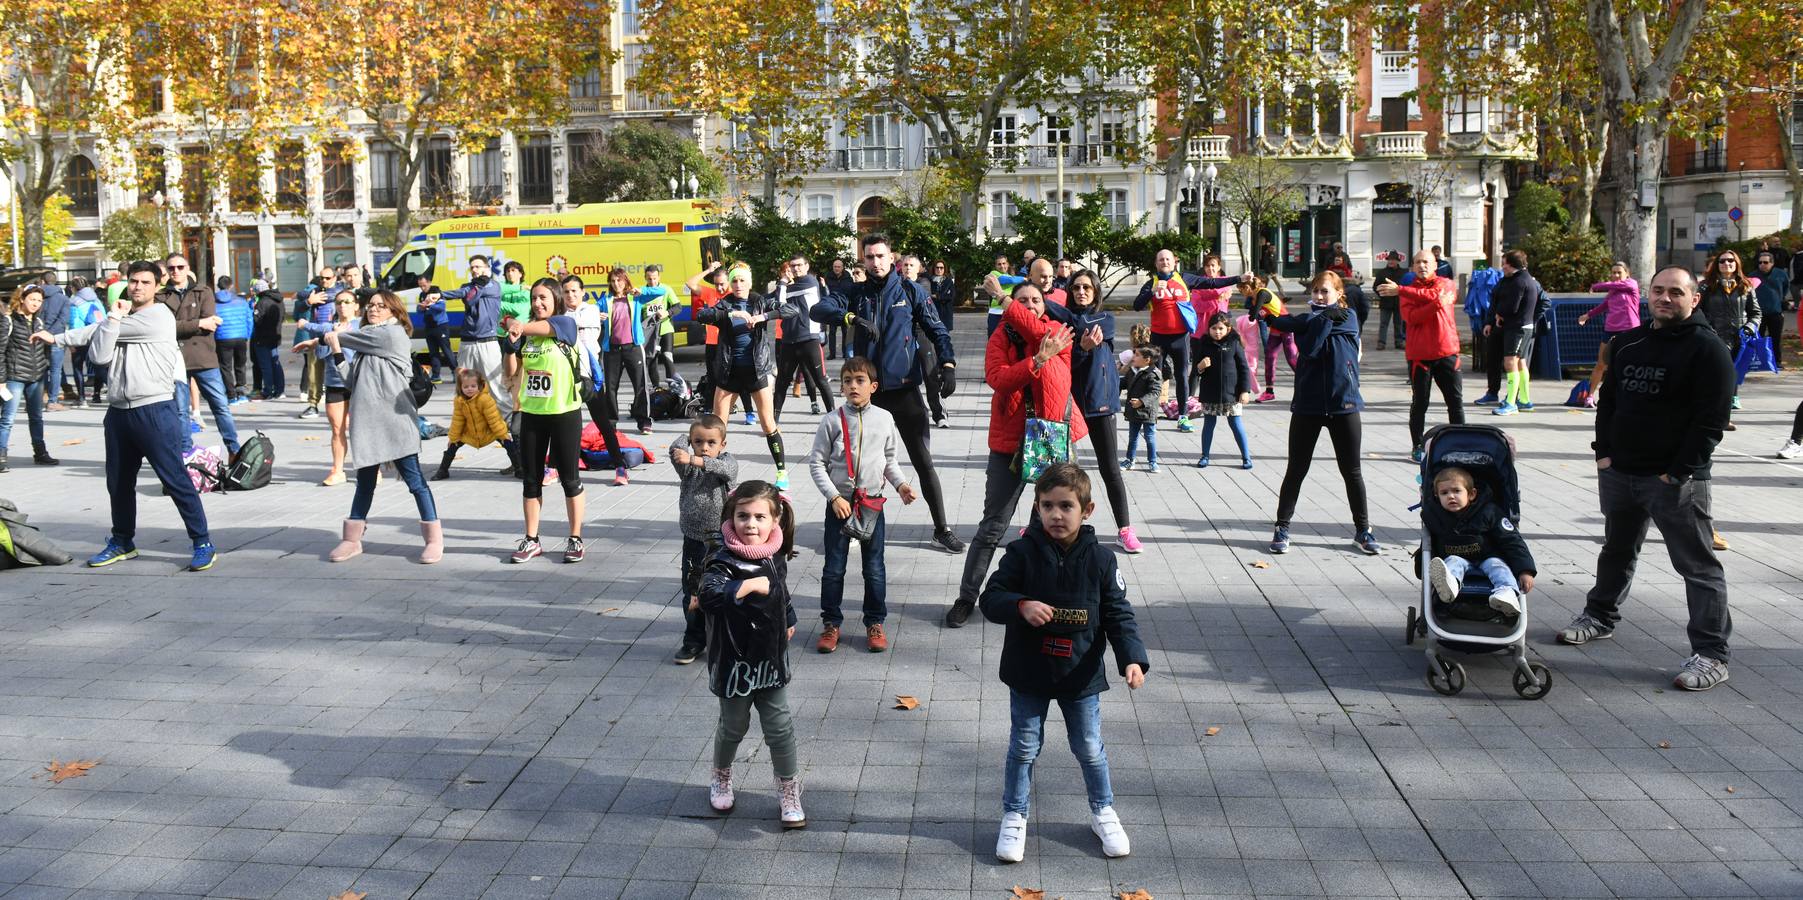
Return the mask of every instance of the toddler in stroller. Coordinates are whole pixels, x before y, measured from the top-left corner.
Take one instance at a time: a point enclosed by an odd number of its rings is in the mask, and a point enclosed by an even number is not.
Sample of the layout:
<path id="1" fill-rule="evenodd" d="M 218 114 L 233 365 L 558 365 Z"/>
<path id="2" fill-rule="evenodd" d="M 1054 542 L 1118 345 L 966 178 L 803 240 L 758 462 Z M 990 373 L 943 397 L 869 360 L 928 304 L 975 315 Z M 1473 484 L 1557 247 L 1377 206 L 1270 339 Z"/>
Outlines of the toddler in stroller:
<path id="1" fill-rule="evenodd" d="M 1407 642 L 1427 637 L 1427 681 L 1435 691 L 1448 695 L 1458 694 L 1466 684 L 1463 666 L 1439 652 L 1443 649 L 1464 653 L 1509 652 L 1514 659 L 1514 690 L 1525 699 L 1541 699 L 1550 689 L 1550 674 L 1544 665 L 1526 660 L 1526 593 L 1531 591 L 1536 572 L 1534 559 L 1520 531 L 1520 496 L 1511 443 L 1505 433 L 1492 426 L 1445 425 L 1427 433 L 1421 465 L 1423 535 L 1415 569 L 1423 581 L 1420 605 L 1408 611 Z"/>

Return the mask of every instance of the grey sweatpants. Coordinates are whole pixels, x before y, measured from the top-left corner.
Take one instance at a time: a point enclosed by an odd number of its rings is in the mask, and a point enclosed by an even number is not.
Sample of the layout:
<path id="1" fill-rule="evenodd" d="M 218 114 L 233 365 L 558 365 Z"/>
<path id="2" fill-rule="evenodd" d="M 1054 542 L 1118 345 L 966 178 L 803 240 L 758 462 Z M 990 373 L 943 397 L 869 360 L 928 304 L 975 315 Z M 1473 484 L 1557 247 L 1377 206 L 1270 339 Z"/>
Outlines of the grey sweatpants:
<path id="1" fill-rule="evenodd" d="M 473 369 L 481 373 L 487 382 L 501 416 L 504 420 L 515 408 L 515 398 L 513 392 L 505 388 L 503 357 L 498 341 L 485 341 L 481 342 L 463 341 L 460 345 L 457 363 L 460 369 Z"/>
<path id="2" fill-rule="evenodd" d="M 1725 662 L 1729 659 L 1728 639 L 1732 628 L 1724 569 L 1713 551 L 1709 480 L 1692 480 L 1679 485 L 1667 484 L 1655 476 L 1629 475 L 1608 468 L 1599 472 L 1599 499 L 1604 521 L 1604 541 L 1596 566 L 1597 582 L 1586 598 L 1586 613 L 1613 628 L 1620 620 L 1619 606 L 1631 587 L 1638 557 L 1650 526 L 1657 526 L 1665 541 L 1671 564 L 1684 581 L 1688 608 L 1688 638 L 1693 653 Z"/>
<path id="3" fill-rule="evenodd" d="M 715 738 L 714 767 L 729 768 L 739 747 L 749 728 L 752 706 L 756 706 L 765 743 L 770 751 L 775 773 L 779 778 L 795 778 L 798 774 L 797 744 L 784 686 L 759 690 L 747 696 L 727 697 L 720 698 L 720 717 Z"/>

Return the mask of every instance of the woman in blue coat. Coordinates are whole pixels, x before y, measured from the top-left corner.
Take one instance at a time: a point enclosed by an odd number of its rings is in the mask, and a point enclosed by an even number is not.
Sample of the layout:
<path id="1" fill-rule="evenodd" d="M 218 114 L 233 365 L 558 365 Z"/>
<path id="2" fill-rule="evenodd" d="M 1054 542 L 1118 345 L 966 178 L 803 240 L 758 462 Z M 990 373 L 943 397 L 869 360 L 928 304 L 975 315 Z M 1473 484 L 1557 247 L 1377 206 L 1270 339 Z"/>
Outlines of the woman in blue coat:
<path id="1" fill-rule="evenodd" d="M 1069 324 L 1078 339 L 1072 347 L 1072 393 L 1088 425 L 1089 438 L 1115 520 L 1121 549 L 1129 554 L 1141 553 L 1142 547 L 1131 524 L 1127 495 L 1120 468 L 1121 456 L 1116 420 L 1120 411 L 1122 392 L 1114 348 L 1115 316 L 1101 306 L 1099 281 L 1090 270 L 1081 270 L 1072 275 L 1067 285 Z"/>
<path id="2" fill-rule="evenodd" d="M 1261 317 L 1271 329 L 1294 334 L 1298 347 L 1288 441 L 1288 462 L 1281 488 L 1271 552 L 1286 553 L 1289 545 L 1289 526 L 1322 429 L 1328 431 L 1343 479 L 1355 529 L 1354 543 L 1363 553 L 1377 554 L 1380 550 L 1370 527 L 1360 461 L 1362 400 L 1359 390 L 1359 341 L 1356 321 L 1346 303 L 1343 283 L 1338 273 L 1323 270 L 1310 283 L 1310 308 L 1307 314 L 1274 316 L 1261 310 Z"/>

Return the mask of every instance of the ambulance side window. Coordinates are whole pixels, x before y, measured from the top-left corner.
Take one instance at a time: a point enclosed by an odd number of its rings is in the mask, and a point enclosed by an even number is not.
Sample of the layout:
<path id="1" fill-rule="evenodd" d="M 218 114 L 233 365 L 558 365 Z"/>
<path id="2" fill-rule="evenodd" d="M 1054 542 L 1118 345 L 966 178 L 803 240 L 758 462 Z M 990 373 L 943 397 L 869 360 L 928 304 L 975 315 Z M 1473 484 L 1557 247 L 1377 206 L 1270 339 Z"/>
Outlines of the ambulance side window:
<path id="1" fill-rule="evenodd" d="M 412 290 L 418 287 L 418 279 L 423 276 L 430 279 L 435 269 L 436 248 L 423 248 L 410 251 L 401 257 L 389 270 L 384 287 L 392 291 Z"/>

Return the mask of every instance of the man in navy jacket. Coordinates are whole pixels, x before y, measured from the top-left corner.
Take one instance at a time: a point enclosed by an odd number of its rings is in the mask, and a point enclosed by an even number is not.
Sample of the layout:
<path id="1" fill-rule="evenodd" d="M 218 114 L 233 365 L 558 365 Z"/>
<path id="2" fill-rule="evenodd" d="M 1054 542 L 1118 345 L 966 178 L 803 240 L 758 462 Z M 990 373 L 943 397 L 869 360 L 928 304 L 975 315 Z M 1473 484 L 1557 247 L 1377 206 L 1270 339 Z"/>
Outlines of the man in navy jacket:
<path id="1" fill-rule="evenodd" d="M 442 291 L 443 299 L 461 299 L 465 305 L 457 367 L 479 370 L 491 386 L 503 384 L 503 356 L 497 339 L 501 304 L 501 287 L 492 277 L 489 260 L 483 255 L 471 256 L 469 263 L 470 281 L 460 288 Z M 512 391 L 495 389 L 492 394 L 503 417 L 513 410 L 514 403 Z"/>
<path id="2" fill-rule="evenodd" d="M 934 524 L 934 543 L 951 554 L 965 549 L 947 524 L 942 493 L 933 464 L 929 442 L 931 425 L 921 388 L 924 375 L 918 362 L 915 328 L 920 327 L 934 344 L 940 369 L 941 396 L 950 396 L 955 389 L 955 353 L 949 333 L 923 287 L 902 277 L 886 235 L 870 234 L 861 240 L 861 253 L 867 274 L 842 293 L 829 281 L 827 295 L 808 312 L 813 320 L 827 325 L 838 324 L 848 326 L 848 354 L 871 359 L 878 367 L 880 388 L 872 397 L 873 404 L 891 413 L 915 471 Z"/>

